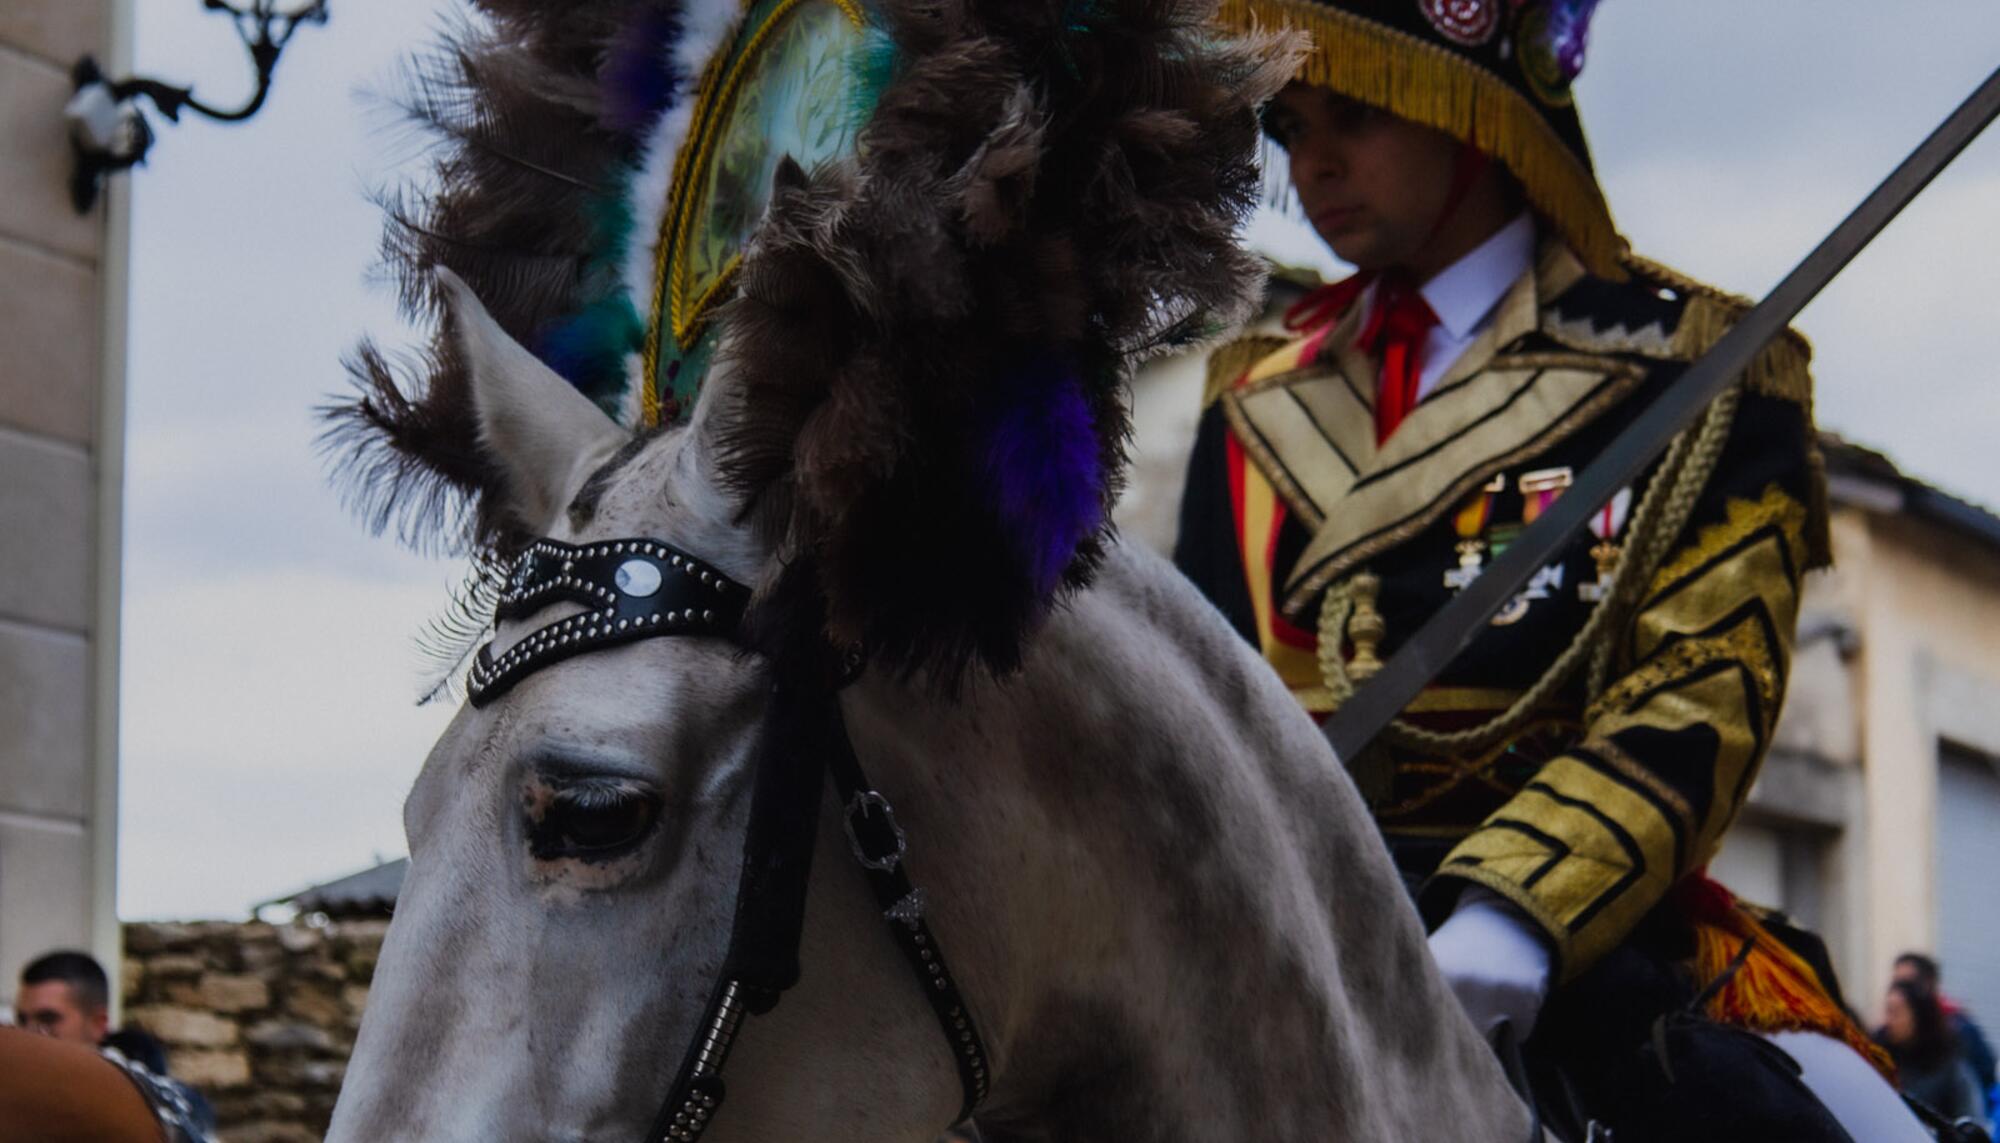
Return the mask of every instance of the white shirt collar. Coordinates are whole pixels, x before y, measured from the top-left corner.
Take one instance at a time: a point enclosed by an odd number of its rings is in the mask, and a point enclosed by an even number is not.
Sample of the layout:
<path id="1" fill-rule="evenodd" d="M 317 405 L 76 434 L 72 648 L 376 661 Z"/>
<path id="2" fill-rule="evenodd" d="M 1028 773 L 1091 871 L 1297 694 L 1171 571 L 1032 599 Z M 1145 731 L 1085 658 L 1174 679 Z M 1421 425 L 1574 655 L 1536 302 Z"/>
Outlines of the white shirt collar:
<path id="1" fill-rule="evenodd" d="M 1512 286 L 1532 268 L 1536 244 L 1536 232 L 1532 216 L 1524 212 L 1446 269 L 1438 273 L 1421 288 L 1421 294 L 1437 316 L 1442 327 L 1456 340 L 1469 339 Z"/>

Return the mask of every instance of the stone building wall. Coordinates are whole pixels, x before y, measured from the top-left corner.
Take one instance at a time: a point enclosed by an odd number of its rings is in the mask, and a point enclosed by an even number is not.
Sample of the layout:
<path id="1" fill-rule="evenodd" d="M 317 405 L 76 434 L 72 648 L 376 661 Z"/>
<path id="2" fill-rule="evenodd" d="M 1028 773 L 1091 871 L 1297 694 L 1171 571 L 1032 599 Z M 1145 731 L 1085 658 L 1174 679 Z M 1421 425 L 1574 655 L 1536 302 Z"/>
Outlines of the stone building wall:
<path id="1" fill-rule="evenodd" d="M 222 1143 L 317 1143 L 324 1134 L 352 1046 L 388 921 L 355 919 L 325 925 L 244 923 L 137 923 L 124 926 L 125 1021 L 143 1027 L 166 1043 L 172 1073 L 200 1089 L 216 1107 Z"/>
<path id="2" fill-rule="evenodd" d="M 71 154 L 63 118 L 73 62 L 86 53 L 113 62 L 126 17 L 113 0 L 0 0 L 0 537 L 0 758 L 0 1003 L 9 1002 L 24 962 L 56 946 L 89 948 L 108 962 L 115 957 L 114 873 L 117 499 L 122 396 L 116 383 L 122 333 L 123 213 L 101 202 L 89 215 L 74 211 L 68 193 Z"/>

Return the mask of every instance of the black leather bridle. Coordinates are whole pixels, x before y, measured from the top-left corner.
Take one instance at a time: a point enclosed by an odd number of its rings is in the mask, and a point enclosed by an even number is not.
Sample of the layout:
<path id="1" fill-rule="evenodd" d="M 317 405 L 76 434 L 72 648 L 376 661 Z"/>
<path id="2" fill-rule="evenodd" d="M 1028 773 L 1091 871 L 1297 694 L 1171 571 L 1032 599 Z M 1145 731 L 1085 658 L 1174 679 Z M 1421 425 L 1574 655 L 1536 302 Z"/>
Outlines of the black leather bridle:
<path id="1" fill-rule="evenodd" d="M 870 785 L 855 755 L 840 710 L 838 691 L 861 673 L 858 662 L 820 682 L 774 684 L 755 779 L 730 947 L 696 1036 L 685 1052 L 670 1092 L 644 1139 L 652 1143 L 686 1143 L 700 1138 L 725 1099 L 723 1069 L 746 1016 L 767 1013 L 799 978 L 799 949 L 823 784 L 830 776 L 841 802 L 850 851 L 867 876 L 892 936 L 909 962 L 949 1044 L 964 1096 L 957 1121 L 968 1119 L 988 1091 L 990 1071 L 983 1041 L 925 917 L 927 901 L 904 870 L 906 839 L 888 799 Z M 468 677 L 469 702 L 483 708 L 537 670 L 580 654 L 649 638 L 686 635 L 726 639 L 741 644 L 750 591 L 705 562 L 661 540 L 645 539 L 606 541 L 578 546 L 544 538 L 518 557 L 496 611 L 496 620 L 524 619 L 558 602 L 580 604 L 587 610 L 535 630 L 501 653 L 482 647 Z"/>

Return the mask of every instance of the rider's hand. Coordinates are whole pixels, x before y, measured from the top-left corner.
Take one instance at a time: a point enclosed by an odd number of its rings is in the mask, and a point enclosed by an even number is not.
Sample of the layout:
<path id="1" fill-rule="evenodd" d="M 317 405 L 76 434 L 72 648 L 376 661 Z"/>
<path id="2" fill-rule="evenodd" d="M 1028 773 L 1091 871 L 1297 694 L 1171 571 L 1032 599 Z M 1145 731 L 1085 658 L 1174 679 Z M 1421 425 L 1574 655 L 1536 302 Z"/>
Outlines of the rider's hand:
<path id="1" fill-rule="evenodd" d="M 1519 910 L 1491 891 L 1475 886 L 1465 890 L 1452 914 L 1429 939 L 1429 948 L 1451 989 L 1483 1037 L 1490 1037 L 1504 1019 L 1522 1040 L 1531 1032 L 1551 983 L 1552 956 L 1543 936 Z"/>

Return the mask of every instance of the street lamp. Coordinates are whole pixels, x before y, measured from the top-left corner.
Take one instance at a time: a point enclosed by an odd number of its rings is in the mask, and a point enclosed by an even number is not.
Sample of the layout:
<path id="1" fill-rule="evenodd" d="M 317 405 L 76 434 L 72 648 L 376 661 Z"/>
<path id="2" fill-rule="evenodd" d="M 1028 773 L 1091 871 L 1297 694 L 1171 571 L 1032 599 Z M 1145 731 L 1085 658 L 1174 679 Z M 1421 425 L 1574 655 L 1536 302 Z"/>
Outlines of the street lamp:
<path id="1" fill-rule="evenodd" d="M 236 109 L 221 109 L 197 99 L 190 88 L 138 77 L 112 82 L 89 55 L 81 58 L 71 72 L 76 89 L 65 110 L 75 157 L 71 186 L 72 201 L 79 213 L 89 212 L 97 199 L 103 176 L 142 163 L 155 136 L 134 100 L 144 95 L 169 121 L 178 122 L 183 108 L 222 122 L 241 122 L 255 115 L 267 98 L 277 60 L 297 29 L 306 23 L 325 24 L 329 0 L 251 0 L 247 3 L 232 3 L 227 0 L 202 0 L 206 10 L 228 13 L 247 49 L 256 72 L 256 88 L 247 103 Z"/>

